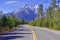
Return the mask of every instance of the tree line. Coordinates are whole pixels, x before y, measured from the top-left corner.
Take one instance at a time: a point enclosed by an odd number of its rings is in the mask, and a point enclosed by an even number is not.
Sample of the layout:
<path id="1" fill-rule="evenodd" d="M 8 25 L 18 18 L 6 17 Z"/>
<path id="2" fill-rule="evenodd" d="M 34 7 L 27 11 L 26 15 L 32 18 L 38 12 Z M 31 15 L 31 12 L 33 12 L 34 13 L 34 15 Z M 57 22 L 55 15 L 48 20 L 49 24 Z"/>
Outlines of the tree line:
<path id="1" fill-rule="evenodd" d="M 9 30 L 13 28 L 19 26 L 17 25 L 25 24 L 28 22 L 22 19 L 18 19 L 14 16 L 13 15 L 7 16 L 5 14 L 1 17 L 0 18 L 0 31 L 1 33 L 3 29 L 4 32 Z"/>
<path id="2" fill-rule="evenodd" d="M 60 9 L 59 5 L 56 5 L 57 0 L 51 0 L 51 4 L 50 5 L 46 10 L 45 15 L 44 13 L 43 9 L 44 11 L 43 6 L 43 4 L 40 4 L 37 10 L 38 10 L 38 14 L 36 20 L 31 21 L 29 24 L 30 25 L 42 27 L 46 27 L 54 29 L 60 30 Z M 59 2 L 59 1 L 58 0 L 58 2 Z"/>

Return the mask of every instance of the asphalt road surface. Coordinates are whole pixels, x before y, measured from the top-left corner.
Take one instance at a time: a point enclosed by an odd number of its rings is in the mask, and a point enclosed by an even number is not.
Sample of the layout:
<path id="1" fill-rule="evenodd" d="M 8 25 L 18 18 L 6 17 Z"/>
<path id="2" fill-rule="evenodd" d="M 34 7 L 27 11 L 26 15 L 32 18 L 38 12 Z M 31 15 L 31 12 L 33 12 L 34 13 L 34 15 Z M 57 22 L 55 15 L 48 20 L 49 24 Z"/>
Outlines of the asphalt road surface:
<path id="1" fill-rule="evenodd" d="M 32 40 L 32 33 L 30 29 L 25 26 L 21 25 L 23 26 L 21 26 L 18 28 L 14 30 L 12 30 L 4 34 L 0 34 L 0 40 Z"/>
<path id="2" fill-rule="evenodd" d="M 38 27 L 34 27 L 26 25 L 21 25 L 20 27 L 14 30 L 12 30 L 4 34 L 0 34 L 0 40 L 60 40 L 60 35 L 52 32 L 41 29 Z M 35 34 L 36 36 L 37 37 L 34 36 Z M 34 30 L 31 30 L 32 29 Z M 38 39 L 35 39 L 36 38 Z"/>
<path id="3" fill-rule="evenodd" d="M 45 30 L 35 27 L 32 28 L 35 30 L 37 37 L 38 40 L 60 40 L 60 35 L 49 31 Z"/>

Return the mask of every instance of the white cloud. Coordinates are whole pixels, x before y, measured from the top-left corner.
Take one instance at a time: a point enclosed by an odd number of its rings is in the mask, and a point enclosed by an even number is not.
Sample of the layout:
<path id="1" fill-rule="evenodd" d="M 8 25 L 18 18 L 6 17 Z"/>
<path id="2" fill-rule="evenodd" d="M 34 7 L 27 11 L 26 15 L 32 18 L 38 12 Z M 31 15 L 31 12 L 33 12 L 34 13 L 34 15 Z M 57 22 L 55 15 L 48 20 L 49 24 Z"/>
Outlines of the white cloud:
<path id="1" fill-rule="evenodd" d="M 19 2 L 17 1 L 9 1 L 4 3 L 8 4 L 15 4 Z"/>

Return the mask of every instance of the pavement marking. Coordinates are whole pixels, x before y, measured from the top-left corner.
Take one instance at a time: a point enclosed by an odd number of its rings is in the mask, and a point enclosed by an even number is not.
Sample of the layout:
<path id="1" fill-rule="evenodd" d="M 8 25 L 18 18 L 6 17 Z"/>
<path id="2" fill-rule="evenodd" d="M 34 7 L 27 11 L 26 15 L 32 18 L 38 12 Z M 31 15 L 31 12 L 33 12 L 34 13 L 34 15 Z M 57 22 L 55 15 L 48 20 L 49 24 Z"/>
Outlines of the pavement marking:
<path id="1" fill-rule="evenodd" d="M 32 30 L 33 40 L 37 40 L 37 37 L 35 31 Z"/>
<path id="2" fill-rule="evenodd" d="M 30 27 L 26 26 L 27 27 L 32 31 L 32 34 L 33 40 L 38 40 L 37 37 L 36 33 L 33 29 L 33 28 L 29 26 Z"/>
<path id="3" fill-rule="evenodd" d="M 37 37 L 37 36 L 34 30 L 30 27 L 31 31 L 32 31 L 33 39 L 34 40 L 38 40 Z"/>

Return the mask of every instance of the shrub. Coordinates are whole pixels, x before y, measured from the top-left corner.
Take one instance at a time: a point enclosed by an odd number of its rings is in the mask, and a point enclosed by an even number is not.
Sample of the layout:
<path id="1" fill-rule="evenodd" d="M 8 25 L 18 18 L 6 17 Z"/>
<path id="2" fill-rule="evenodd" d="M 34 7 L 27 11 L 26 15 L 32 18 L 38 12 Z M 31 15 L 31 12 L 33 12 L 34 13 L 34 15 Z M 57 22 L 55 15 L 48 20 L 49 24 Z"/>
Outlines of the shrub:
<path id="1" fill-rule="evenodd" d="M 35 21 L 32 21 L 28 24 L 34 26 L 35 26 Z"/>
<path id="2" fill-rule="evenodd" d="M 54 29 L 59 30 L 60 30 L 60 25 L 56 25 L 55 24 Z"/>

